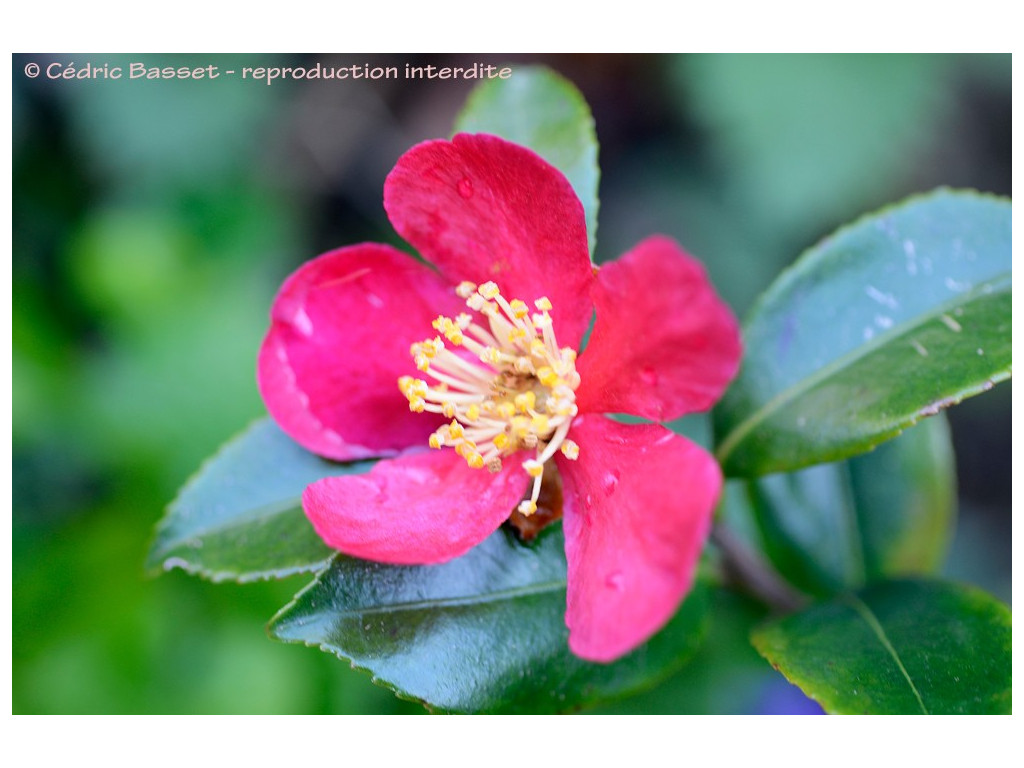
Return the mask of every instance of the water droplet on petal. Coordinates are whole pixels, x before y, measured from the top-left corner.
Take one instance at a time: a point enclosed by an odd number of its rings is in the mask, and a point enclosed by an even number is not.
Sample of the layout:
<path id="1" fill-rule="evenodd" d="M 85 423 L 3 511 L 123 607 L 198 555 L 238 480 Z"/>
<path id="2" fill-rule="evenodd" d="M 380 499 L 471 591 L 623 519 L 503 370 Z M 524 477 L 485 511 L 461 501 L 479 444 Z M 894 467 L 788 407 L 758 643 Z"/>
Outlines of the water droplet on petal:
<path id="1" fill-rule="evenodd" d="M 304 307 L 298 306 L 292 316 L 291 321 L 292 327 L 300 334 L 307 337 L 311 336 L 313 332 L 313 324 Z"/>
<path id="2" fill-rule="evenodd" d="M 610 471 L 606 472 L 602 480 L 602 487 L 606 494 L 611 495 L 614 491 L 619 481 L 619 476 L 617 472 L 611 469 Z"/>
<path id="3" fill-rule="evenodd" d="M 468 177 L 464 177 L 458 181 L 456 187 L 459 195 L 465 199 L 468 199 L 472 197 L 474 193 L 473 183 Z"/>
<path id="4" fill-rule="evenodd" d="M 608 574 L 605 579 L 605 585 L 610 589 L 617 591 L 623 591 L 625 584 L 624 574 L 620 571 L 616 570 Z"/>
<path id="5" fill-rule="evenodd" d="M 657 372 L 651 367 L 643 367 L 640 372 L 640 378 L 643 383 L 648 386 L 653 386 L 657 385 L 659 378 Z"/>
<path id="6" fill-rule="evenodd" d="M 588 493 L 585 497 L 585 504 L 588 508 L 592 506 L 592 495 Z"/>

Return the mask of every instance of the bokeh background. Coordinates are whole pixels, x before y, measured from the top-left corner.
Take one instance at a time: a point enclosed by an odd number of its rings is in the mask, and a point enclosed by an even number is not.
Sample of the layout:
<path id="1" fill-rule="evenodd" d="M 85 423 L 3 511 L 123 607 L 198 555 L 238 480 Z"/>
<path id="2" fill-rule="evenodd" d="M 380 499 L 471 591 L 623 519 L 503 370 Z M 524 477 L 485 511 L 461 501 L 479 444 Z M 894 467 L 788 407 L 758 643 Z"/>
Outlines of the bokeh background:
<path id="1" fill-rule="evenodd" d="M 250 55 L 126 56 L 38 54 L 13 56 L 13 710 L 17 713 L 420 713 L 336 659 L 309 648 L 272 643 L 261 627 L 307 580 L 245 585 L 210 584 L 177 571 L 148 579 L 141 568 L 154 525 L 182 483 L 220 444 L 264 413 L 255 385 L 254 363 L 275 289 L 290 271 L 319 252 L 365 239 L 399 243 L 382 210 L 382 183 L 398 156 L 418 140 L 446 136 L 473 82 L 432 80 L 182 81 L 31 79 L 22 74 L 27 63 L 181 66 L 396 65 L 547 64 L 578 84 L 595 115 L 602 170 L 597 259 L 612 259 L 652 232 L 667 232 L 705 261 L 719 290 L 741 315 L 784 265 L 838 225 L 911 193 L 944 185 L 1011 194 L 1011 76 L 1009 55 L 620 55 L 478 56 Z M 959 472 L 960 516 L 947 573 L 1010 600 L 1010 389 L 1005 384 L 950 411 Z M 660 687 L 601 712 L 794 712 L 815 710 L 743 642 L 745 607 L 737 602 L 713 633 L 703 657 Z"/>

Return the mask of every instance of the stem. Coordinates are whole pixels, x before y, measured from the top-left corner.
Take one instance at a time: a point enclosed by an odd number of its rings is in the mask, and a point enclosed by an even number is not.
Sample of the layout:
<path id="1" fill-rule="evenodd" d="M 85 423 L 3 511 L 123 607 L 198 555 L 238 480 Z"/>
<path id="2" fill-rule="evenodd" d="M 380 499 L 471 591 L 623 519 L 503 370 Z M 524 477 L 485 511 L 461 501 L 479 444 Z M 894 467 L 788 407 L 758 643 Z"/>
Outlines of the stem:
<path id="1" fill-rule="evenodd" d="M 787 613 L 800 609 L 809 602 L 809 598 L 787 582 L 766 562 L 756 553 L 750 549 L 724 525 L 716 524 L 711 532 L 711 541 L 721 552 L 726 575 L 740 587 L 766 604 L 776 612 Z"/>

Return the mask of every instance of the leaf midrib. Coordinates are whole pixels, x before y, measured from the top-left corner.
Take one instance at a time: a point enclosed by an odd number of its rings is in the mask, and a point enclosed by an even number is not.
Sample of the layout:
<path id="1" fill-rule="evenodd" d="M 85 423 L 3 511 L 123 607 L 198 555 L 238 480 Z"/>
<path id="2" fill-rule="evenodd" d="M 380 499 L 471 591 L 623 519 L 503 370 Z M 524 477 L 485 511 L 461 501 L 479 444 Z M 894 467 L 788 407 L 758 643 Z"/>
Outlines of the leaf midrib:
<path id="1" fill-rule="evenodd" d="M 929 715 L 930 713 L 924 703 L 922 697 L 897 652 L 889 640 L 881 624 L 869 606 L 856 596 L 851 595 L 846 598 L 847 604 L 854 609 L 874 633 L 881 644 L 893 660 L 913 693 L 923 714 Z"/>
<path id="2" fill-rule="evenodd" d="M 173 537 L 168 539 L 161 548 L 161 553 L 166 553 L 183 543 L 195 538 L 205 538 L 240 526 L 270 519 L 281 515 L 290 510 L 301 507 L 301 493 L 289 498 L 243 510 L 235 515 L 214 525 L 203 526 L 195 528 L 191 534 L 176 533 Z M 169 511 L 172 516 L 179 510 L 173 507 Z M 158 539 L 165 532 L 158 530 Z M 172 521 L 173 517 L 168 517 Z"/>
<path id="3" fill-rule="evenodd" d="M 1011 274 L 1002 273 L 991 279 L 978 284 L 969 291 L 964 292 L 932 309 L 929 313 L 918 315 L 916 320 L 898 325 L 820 368 L 814 373 L 799 380 L 794 384 L 784 389 L 730 431 L 721 442 L 714 454 L 720 463 L 724 465 L 739 443 L 758 426 L 802 395 L 812 390 L 822 382 L 901 337 L 933 321 L 952 310 L 966 305 L 986 296 L 995 296 L 1010 289 Z"/>
<path id="4" fill-rule="evenodd" d="M 394 603 L 386 606 L 373 606 L 365 608 L 353 608 L 331 612 L 332 621 L 341 618 L 352 618 L 418 611 L 428 609 L 448 609 L 463 606 L 481 605 L 564 590 L 567 585 L 566 580 L 560 579 L 524 586 L 515 587 L 471 596 L 439 598 Z M 282 610 L 281 617 L 288 618 L 287 614 L 292 606 L 298 607 L 298 600 L 304 596 L 302 592 L 291 605 Z"/>

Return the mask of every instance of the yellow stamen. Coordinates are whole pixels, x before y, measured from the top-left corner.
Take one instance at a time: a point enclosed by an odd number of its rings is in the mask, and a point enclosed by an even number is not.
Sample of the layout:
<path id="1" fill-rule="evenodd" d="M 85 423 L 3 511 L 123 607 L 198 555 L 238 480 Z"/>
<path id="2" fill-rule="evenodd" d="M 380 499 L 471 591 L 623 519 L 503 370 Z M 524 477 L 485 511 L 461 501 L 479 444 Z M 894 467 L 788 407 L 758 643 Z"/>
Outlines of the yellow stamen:
<path id="1" fill-rule="evenodd" d="M 518 511 L 523 515 L 528 517 L 536 512 L 537 508 L 536 502 L 532 500 L 525 500 L 518 505 Z"/>
<path id="2" fill-rule="evenodd" d="M 501 293 L 495 283 L 490 281 L 479 286 L 478 293 L 486 299 L 491 300 L 496 298 Z"/>
<path id="3" fill-rule="evenodd" d="M 559 383 L 559 378 L 556 372 L 549 366 L 543 366 L 537 370 L 537 377 L 544 386 L 553 387 Z"/>
<path id="4" fill-rule="evenodd" d="M 441 314 L 431 322 L 438 335 L 411 345 L 410 353 L 417 368 L 432 382 L 403 375 L 397 382 L 412 411 L 443 414 L 449 421 L 428 437 L 430 448 L 451 447 L 470 467 L 501 471 L 503 458 L 522 451 L 533 451 L 533 456 L 522 461 L 523 471 L 533 479 L 532 492 L 518 507 L 525 516 L 536 512 L 545 462 L 559 449 L 570 459 L 578 458 L 580 447 L 566 437 L 577 412 L 575 392 L 580 383 L 575 349 L 558 347 L 551 316 L 552 302 L 543 296 L 532 303 L 538 312 L 531 315 L 528 303 L 518 298 L 506 299 L 493 281 L 478 286 L 470 282 L 461 283 L 456 290 L 469 309 L 453 318 Z M 471 357 L 445 347 L 445 339 L 454 347 L 466 348 Z"/>
<path id="5" fill-rule="evenodd" d="M 539 476 L 543 473 L 543 464 L 533 459 L 523 461 L 523 466 L 524 468 L 530 476 L 535 478 Z"/>
<path id="6" fill-rule="evenodd" d="M 519 411 L 523 413 L 527 413 L 535 408 L 536 402 L 536 394 L 532 391 L 527 391 L 516 396 L 514 400 L 514 404 Z"/>
<path id="7" fill-rule="evenodd" d="M 514 299 L 509 302 L 510 307 L 515 318 L 520 319 L 526 317 L 529 313 L 529 309 L 526 303 L 518 299 Z"/>

